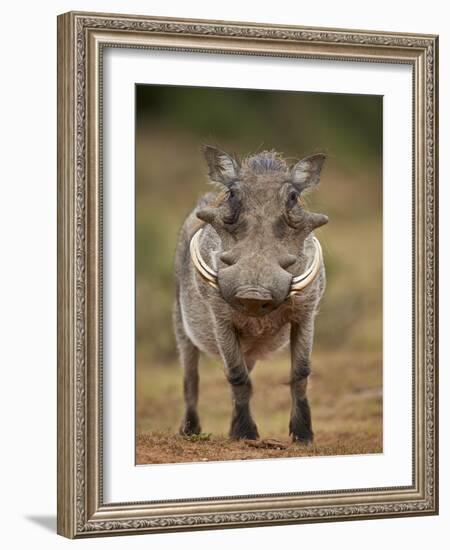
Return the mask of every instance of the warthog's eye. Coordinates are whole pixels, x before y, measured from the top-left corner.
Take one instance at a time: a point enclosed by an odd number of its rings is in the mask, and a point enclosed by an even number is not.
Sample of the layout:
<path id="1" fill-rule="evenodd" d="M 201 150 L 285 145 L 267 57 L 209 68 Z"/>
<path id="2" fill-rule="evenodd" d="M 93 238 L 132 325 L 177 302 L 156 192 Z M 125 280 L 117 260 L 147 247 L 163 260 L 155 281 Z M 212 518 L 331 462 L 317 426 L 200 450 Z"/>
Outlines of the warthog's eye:
<path id="1" fill-rule="evenodd" d="M 299 196 L 298 192 L 294 190 L 291 190 L 288 195 L 286 207 L 287 206 L 288 211 L 289 210 L 293 208 L 298 204 L 298 200 Z"/>
<path id="2" fill-rule="evenodd" d="M 236 223 L 239 217 L 241 206 L 237 191 L 235 188 L 231 187 L 228 191 L 227 197 L 227 201 L 229 209 L 229 213 L 223 219 L 224 223 L 228 225 L 232 225 Z"/>
<path id="3" fill-rule="evenodd" d="M 287 225 L 297 230 L 303 219 L 304 212 L 302 206 L 300 202 L 300 191 L 291 186 L 288 190 L 285 206 L 284 219 Z"/>

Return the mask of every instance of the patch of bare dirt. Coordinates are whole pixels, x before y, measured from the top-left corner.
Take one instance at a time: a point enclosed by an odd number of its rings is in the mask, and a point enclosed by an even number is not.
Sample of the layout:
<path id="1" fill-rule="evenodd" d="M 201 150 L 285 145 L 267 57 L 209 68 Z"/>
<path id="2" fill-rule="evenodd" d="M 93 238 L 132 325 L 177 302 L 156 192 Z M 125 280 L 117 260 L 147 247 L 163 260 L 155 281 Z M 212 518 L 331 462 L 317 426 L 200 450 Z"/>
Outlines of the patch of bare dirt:
<path id="1" fill-rule="evenodd" d="M 378 453 L 382 452 L 381 438 L 376 435 L 362 434 L 356 440 L 349 433 L 335 434 L 325 434 L 318 437 L 315 443 L 308 445 L 293 443 L 288 439 L 279 439 L 269 438 L 257 441 L 236 441 L 220 436 L 208 436 L 189 438 L 168 433 L 137 434 L 136 443 L 136 465 L 149 464 L 243 460 L 271 458 L 278 458 Z"/>

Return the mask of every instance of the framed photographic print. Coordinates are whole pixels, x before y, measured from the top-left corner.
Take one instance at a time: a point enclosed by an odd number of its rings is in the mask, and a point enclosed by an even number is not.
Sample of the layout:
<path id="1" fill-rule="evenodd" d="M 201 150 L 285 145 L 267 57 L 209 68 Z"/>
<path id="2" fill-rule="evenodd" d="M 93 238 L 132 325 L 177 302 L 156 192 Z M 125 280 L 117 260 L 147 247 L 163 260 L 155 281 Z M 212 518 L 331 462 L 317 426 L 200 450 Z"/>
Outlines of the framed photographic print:
<path id="1" fill-rule="evenodd" d="M 67 538 L 434 514 L 438 512 L 437 245 L 437 45 L 437 36 L 71 12 L 58 17 L 58 532 Z"/>

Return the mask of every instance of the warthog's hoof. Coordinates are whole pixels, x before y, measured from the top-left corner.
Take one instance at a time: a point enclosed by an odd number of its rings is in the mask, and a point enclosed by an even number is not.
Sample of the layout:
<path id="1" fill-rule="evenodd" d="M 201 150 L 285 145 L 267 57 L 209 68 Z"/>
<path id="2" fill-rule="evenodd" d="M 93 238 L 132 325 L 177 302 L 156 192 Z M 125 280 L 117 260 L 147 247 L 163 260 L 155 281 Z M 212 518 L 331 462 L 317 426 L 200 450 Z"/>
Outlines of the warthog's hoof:
<path id="1" fill-rule="evenodd" d="M 306 444 L 312 444 L 314 435 L 310 427 L 300 422 L 291 419 L 289 426 L 289 432 L 292 437 L 293 443 Z"/>
<path id="2" fill-rule="evenodd" d="M 254 422 L 243 423 L 237 422 L 233 422 L 230 431 L 230 438 L 237 440 L 244 439 L 251 440 L 255 440 L 259 439 L 259 435 L 257 427 Z"/>
<path id="3" fill-rule="evenodd" d="M 180 435 L 190 436 L 193 435 L 197 435 L 201 433 L 201 428 L 199 418 L 196 412 L 190 412 L 186 413 L 182 421 L 179 431 Z"/>
<path id="4" fill-rule="evenodd" d="M 313 435 L 311 434 L 310 436 L 304 437 L 305 436 L 292 435 L 292 439 L 293 443 L 296 443 L 302 445 L 308 445 L 312 444 L 313 440 Z"/>

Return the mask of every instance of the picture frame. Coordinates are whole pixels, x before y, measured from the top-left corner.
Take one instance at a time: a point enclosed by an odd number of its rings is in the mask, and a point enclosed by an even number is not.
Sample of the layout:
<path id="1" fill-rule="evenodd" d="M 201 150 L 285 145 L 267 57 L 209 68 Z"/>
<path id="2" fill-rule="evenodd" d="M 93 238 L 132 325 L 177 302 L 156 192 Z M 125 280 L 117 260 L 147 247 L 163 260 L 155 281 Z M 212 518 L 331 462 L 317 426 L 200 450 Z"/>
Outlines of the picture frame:
<path id="1" fill-rule="evenodd" d="M 438 270 L 438 37 L 432 35 L 282 26 L 247 23 L 162 18 L 125 15 L 72 12 L 58 16 L 58 496 L 57 532 L 72 539 L 95 536 L 258 526 L 438 514 Z M 103 245 L 105 237 L 103 219 L 103 55 L 107 48 L 240 56 L 344 62 L 404 65 L 412 69 L 412 107 L 411 196 L 412 318 L 411 356 L 412 360 L 412 431 L 411 484 L 396 486 L 347 488 L 314 491 L 269 493 L 262 486 L 258 494 L 168 499 L 153 499 L 150 489 L 147 500 L 104 502 L 104 454 L 103 335 Z"/>

